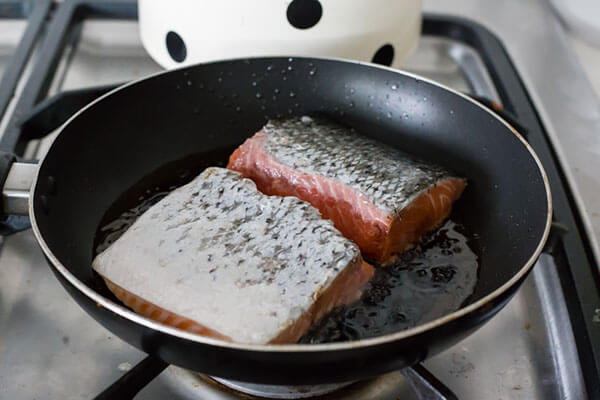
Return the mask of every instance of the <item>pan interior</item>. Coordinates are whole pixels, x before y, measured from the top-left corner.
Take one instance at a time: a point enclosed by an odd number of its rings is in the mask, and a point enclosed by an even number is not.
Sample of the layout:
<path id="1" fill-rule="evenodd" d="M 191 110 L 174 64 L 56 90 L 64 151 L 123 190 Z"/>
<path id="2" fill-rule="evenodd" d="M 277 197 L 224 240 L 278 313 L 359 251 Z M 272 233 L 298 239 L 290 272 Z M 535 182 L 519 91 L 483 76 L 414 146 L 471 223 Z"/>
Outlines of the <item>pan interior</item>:
<path id="1" fill-rule="evenodd" d="M 545 187 L 539 168 L 524 145 L 502 122 L 465 98 L 414 77 L 364 65 L 328 60 L 274 58 L 230 61 L 195 66 L 159 75 L 128 86 L 104 98 L 82 112 L 65 126 L 42 163 L 33 199 L 35 217 L 42 237 L 56 258 L 78 279 L 93 288 L 95 279 L 91 269 L 95 233 L 106 212 L 117 198 L 157 167 L 201 153 L 210 157 L 220 151 L 233 148 L 255 132 L 270 118 L 317 113 L 323 113 L 399 149 L 447 167 L 468 179 L 469 185 L 456 207 L 456 213 L 471 232 L 477 233 L 480 259 L 480 277 L 470 301 L 476 301 L 504 284 L 528 262 L 543 236 L 548 209 Z"/>
<path id="2" fill-rule="evenodd" d="M 427 235 L 412 249 L 406 252 L 390 266 L 377 268 L 374 276 L 366 286 L 361 299 L 347 306 L 336 309 L 317 324 L 301 339 L 299 343 L 318 343 L 350 341 L 379 336 L 400 331 L 435 319 L 455 311 L 468 300 L 476 285 L 478 269 L 478 244 L 477 235 L 470 232 L 461 222 L 464 218 L 460 212 L 454 212 L 442 226 Z M 94 255 L 103 251 L 122 235 L 140 216 L 174 189 L 189 182 L 207 167 L 226 165 L 233 148 L 223 148 L 200 154 L 170 163 L 149 174 L 120 196 L 107 211 L 101 221 L 95 238 Z M 95 291 L 118 302 L 97 273 L 93 286 Z"/>

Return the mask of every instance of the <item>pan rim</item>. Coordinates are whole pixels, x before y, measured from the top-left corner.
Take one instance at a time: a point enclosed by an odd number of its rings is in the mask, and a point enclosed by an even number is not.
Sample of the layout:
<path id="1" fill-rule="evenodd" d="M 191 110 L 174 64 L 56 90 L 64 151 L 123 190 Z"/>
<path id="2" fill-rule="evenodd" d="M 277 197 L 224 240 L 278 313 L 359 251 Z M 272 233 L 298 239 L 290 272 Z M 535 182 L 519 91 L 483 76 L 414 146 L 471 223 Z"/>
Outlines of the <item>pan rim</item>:
<path id="1" fill-rule="evenodd" d="M 288 60 L 289 58 L 354 64 L 380 69 L 421 81 L 454 94 L 470 102 L 500 122 L 520 140 L 536 163 L 543 180 L 547 203 L 547 216 L 543 234 L 535 250 L 520 270 L 501 286 L 475 302 L 446 315 L 409 329 L 371 338 L 343 342 L 312 344 L 250 344 L 229 342 L 184 331 L 161 324 L 134 312 L 123 306 L 99 294 L 76 277 L 58 260 L 44 240 L 38 226 L 34 211 L 34 196 L 41 169 L 54 144 L 53 142 L 48 151 L 40 161 L 30 190 L 29 213 L 32 229 L 41 248 L 53 267 L 73 286 L 99 306 L 107 309 L 121 317 L 150 329 L 185 340 L 204 345 L 253 352 L 292 353 L 348 351 L 353 349 L 370 347 L 394 342 L 424 333 L 467 315 L 485 306 L 517 284 L 532 268 L 542 251 L 550 231 L 553 209 L 550 187 L 547 175 L 539 158 L 533 149 L 518 131 L 506 121 L 472 98 L 454 89 L 425 77 L 410 72 L 372 63 L 333 57 L 309 57 L 285 56 L 269 57 L 265 56 L 224 59 L 207 63 L 199 63 L 159 72 L 131 81 L 108 92 L 86 105 L 67 120 L 58 130 L 57 138 L 69 124 L 90 108 L 115 93 L 134 85 L 170 72 L 192 68 L 197 66 L 233 62 L 243 62 L 249 60 Z"/>

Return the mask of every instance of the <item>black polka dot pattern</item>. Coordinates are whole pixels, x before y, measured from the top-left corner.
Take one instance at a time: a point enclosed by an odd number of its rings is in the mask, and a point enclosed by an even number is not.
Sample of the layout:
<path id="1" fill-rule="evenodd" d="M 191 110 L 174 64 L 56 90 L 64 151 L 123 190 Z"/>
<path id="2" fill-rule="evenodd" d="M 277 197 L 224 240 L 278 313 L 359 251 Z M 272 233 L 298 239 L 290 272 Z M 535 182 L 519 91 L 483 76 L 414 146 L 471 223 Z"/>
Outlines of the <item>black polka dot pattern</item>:
<path id="1" fill-rule="evenodd" d="M 185 43 L 179 34 L 173 31 L 169 31 L 166 36 L 166 46 L 169 54 L 174 61 L 179 62 L 183 62 L 187 55 L 187 51 Z"/>
<path id="2" fill-rule="evenodd" d="M 386 44 L 379 48 L 373 57 L 371 62 L 382 65 L 391 66 L 394 58 L 394 47 L 390 44 Z"/>
<path id="3" fill-rule="evenodd" d="M 287 18 L 289 23 L 296 28 L 301 29 L 307 29 L 313 27 L 318 23 L 322 16 L 323 8 L 318 0 L 293 0 L 289 5 L 287 9 Z"/>

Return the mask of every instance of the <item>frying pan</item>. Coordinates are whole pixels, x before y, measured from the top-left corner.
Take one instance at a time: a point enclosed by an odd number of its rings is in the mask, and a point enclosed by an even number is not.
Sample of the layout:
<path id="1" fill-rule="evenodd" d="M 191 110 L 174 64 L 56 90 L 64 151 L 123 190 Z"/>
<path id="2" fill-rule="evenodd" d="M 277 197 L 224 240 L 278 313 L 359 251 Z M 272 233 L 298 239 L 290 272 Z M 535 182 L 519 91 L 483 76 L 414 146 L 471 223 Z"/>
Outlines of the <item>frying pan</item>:
<path id="1" fill-rule="evenodd" d="M 278 384 L 312 384 L 355 380 L 410 366 L 445 349 L 471 334 L 505 305 L 524 280 L 539 255 L 549 232 L 551 217 L 551 199 L 546 175 L 535 153 L 511 126 L 476 102 L 459 93 L 426 79 L 380 66 L 332 59 L 296 58 L 252 58 L 209 63 L 166 72 L 122 86 L 86 106 L 65 123 L 39 166 L 28 168 L 7 158 L 0 160 L 8 174 L 4 188 L 4 209 L 14 213 L 22 211 L 23 199 L 15 199 L 10 186 L 27 185 L 27 173 L 32 184 L 29 194 L 28 210 L 33 231 L 58 280 L 85 311 L 123 340 L 166 362 L 214 376 L 248 382 Z M 450 168 L 468 179 L 469 186 L 455 207 L 467 227 L 479 235 L 480 267 L 478 283 L 468 303 L 457 311 L 410 329 L 383 336 L 349 342 L 325 344 L 257 345 L 230 343 L 177 330 L 137 315 L 118 302 L 96 281 L 91 266 L 95 233 L 105 213 L 120 195 L 160 166 L 195 154 L 209 159 L 216 150 L 236 146 L 260 129 L 269 118 L 322 112 L 383 142 Z"/>

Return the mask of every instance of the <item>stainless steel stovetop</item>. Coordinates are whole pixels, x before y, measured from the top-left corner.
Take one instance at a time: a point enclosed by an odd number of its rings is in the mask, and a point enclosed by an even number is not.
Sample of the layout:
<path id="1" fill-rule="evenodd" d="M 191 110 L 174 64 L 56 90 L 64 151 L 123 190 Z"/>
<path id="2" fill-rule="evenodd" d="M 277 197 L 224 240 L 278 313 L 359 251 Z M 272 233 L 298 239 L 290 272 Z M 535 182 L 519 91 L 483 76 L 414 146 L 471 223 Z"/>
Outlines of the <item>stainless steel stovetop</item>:
<path id="1" fill-rule="evenodd" d="M 70 298 L 51 273 L 31 231 L 4 237 L 0 253 L 0 399 L 88 399 L 94 397 L 143 358 L 145 354 L 120 340 L 89 317 Z M 458 345 L 426 361 L 424 365 L 462 399 L 578 399 L 586 397 L 581 366 L 565 299 L 553 257 L 543 254 L 533 271 L 507 307 L 481 329 Z M 576 106 L 572 104 L 556 115 L 561 106 L 553 97 L 558 94 L 547 87 L 551 81 L 564 96 L 578 90 L 579 99 L 571 99 L 574 103 L 588 102 L 586 111 L 599 104 L 580 75 L 569 88 L 548 74 L 569 72 L 572 67 L 560 32 L 543 1 L 506 1 L 503 5 L 465 0 L 449 2 L 425 1 L 425 8 L 432 11 L 462 14 L 490 26 L 505 42 L 552 138 L 575 193 L 576 200 L 584 211 L 584 224 L 593 238 L 600 228 L 594 209 L 600 207 L 594 196 L 600 196 L 600 181 L 584 172 L 589 154 L 600 149 L 585 129 L 600 119 L 593 113 L 583 122 L 569 116 Z M 139 40 L 136 22 L 87 20 L 83 23 L 79 39 L 62 58 L 49 94 L 71 89 L 126 81 L 161 70 L 144 51 Z M 480 57 L 472 48 L 455 41 L 432 36 L 422 38 L 417 50 L 406 64 L 406 68 L 465 92 L 476 88 L 476 94 L 498 101 L 498 94 Z M 240 395 L 222 389 L 205 377 L 171 366 L 138 394 L 137 399 L 237 399 Z M 401 372 L 393 372 L 372 380 L 354 384 L 328 398 L 367 399 L 412 399 L 416 396 Z M 51 138 L 30 144 L 27 151 L 30 156 L 43 154 Z M 11 45 L 0 41 L 0 65 Z M 577 135 L 588 138 L 576 147 Z M 541 42 L 545 59 L 536 51 Z M 22 29 L 22 24 L 14 23 L 10 30 Z M 0 32 L 10 29 L 0 21 Z M 569 123 L 569 138 L 564 134 Z"/>

